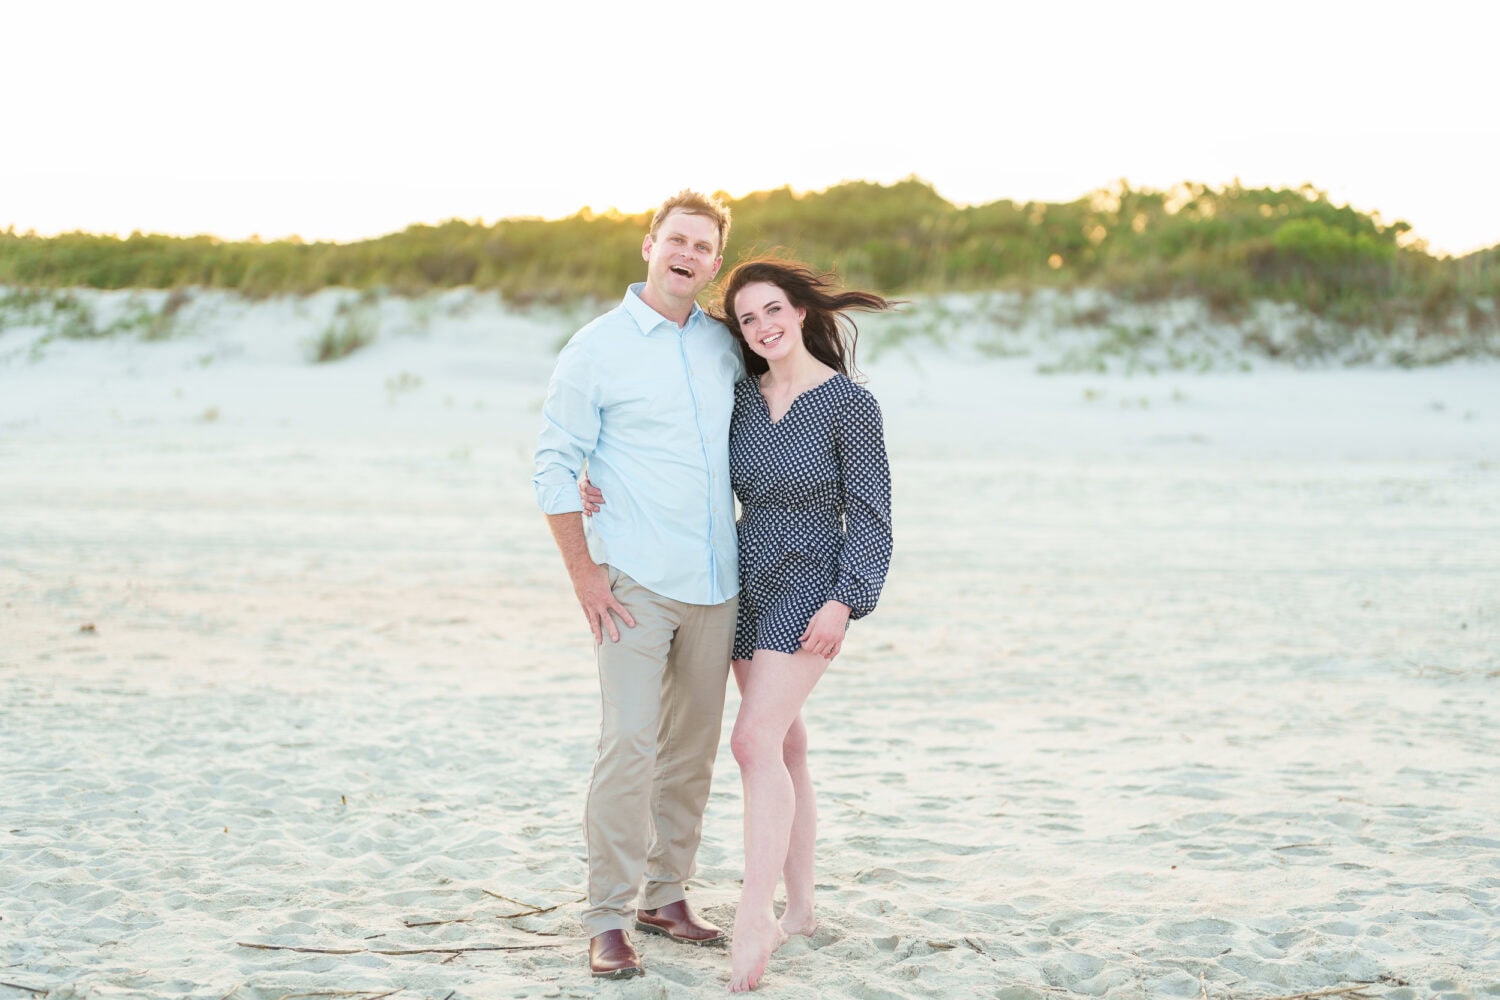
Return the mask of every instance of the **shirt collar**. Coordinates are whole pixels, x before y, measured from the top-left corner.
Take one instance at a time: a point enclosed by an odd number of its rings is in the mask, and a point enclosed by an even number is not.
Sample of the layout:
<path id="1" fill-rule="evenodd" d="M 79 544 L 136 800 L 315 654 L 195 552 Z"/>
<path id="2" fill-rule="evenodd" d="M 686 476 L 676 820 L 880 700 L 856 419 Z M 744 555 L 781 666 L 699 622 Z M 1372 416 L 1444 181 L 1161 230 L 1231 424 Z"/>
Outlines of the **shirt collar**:
<path id="1" fill-rule="evenodd" d="M 659 324 L 666 323 L 676 330 L 676 324 L 656 311 L 641 298 L 641 293 L 645 287 L 645 282 L 638 282 L 629 285 L 622 304 L 624 309 L 635 321 L 642 335 L 649 335 Z M 682 328 L 683 333 L 689 330 L 704 316 L 704 312 L 696 302 L 692 305 L 687 322 Z"/>

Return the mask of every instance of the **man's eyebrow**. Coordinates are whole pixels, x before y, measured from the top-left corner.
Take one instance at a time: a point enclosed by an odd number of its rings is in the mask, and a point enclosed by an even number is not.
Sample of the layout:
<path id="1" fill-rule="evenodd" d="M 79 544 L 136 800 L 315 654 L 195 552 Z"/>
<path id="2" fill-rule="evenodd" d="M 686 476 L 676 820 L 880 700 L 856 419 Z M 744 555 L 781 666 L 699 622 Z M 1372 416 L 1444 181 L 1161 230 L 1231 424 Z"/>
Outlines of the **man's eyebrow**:
<path id="1" fill-rule="evenodd" d="M 663 227 L 660 238 L 664 239 L 674 237 L 693 242 L 700 245 L 712 247 L 713 245 L 709 240 L 702 238 L 691 237 L 686 233 L 682 231 Z"/>

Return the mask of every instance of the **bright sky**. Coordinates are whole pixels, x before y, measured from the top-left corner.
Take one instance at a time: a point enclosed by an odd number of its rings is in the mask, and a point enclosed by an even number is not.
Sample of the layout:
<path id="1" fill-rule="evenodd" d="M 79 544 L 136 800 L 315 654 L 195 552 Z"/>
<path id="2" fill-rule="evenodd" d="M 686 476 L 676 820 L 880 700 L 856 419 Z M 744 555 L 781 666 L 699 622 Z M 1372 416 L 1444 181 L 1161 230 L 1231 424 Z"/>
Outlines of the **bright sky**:
<path id="1" fill-rule="evenodd" d="M 1138 186 L 1166 187 L 1183 180 L 1289 186 L 1311 181 L 1338 202 L 1410 222 L 1435 251 L 1460 253 L 1500 242 L 1500 124 L 1492 47 L 1500 36 L 1500 4 L 1490 0 L 1320 0 L 1071 2 L 782 0 L 649 6 L 620 0 L 556 2 L 270 0 L 87 2 L 7 3 L 0 40 L 0 226 L 35 231 L 156 232 L 350 240 L 444 219 L 569 214 L 584 206 L 643 211 L 684 186 L 741 194 L 785 185 L 814 191 L 846 179 L 891 182 L 915 173 L 955 203 L 1072 199 L 1123 177 Z"/>

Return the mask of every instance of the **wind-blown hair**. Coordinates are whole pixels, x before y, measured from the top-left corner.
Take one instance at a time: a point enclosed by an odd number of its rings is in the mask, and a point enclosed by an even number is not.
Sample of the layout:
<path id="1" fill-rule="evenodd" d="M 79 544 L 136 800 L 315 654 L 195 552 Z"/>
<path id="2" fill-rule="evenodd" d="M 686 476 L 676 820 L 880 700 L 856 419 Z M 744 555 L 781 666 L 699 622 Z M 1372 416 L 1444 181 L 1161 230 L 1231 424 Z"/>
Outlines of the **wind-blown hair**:
<path id="1" fill-rule="evenodd" d="M 705 216 L 716 224 L 719 234 L 716 256 L 722 255 L 728 240 L 731 222 L 731 212 L 729 206 L 716 196 L 706 196 L 689 189 L 685 189 L 664 202 L 656 211 L 650 223 L 649 231 L 652 237 L 656 237 L 663 222 L 674 210 L 689 214 Z"/>
<path id="2" fill-rule="evenodd" d="M 721 285 L 720 305 L 712 312 L 736 334 L 748 373 L 759 376 L 769 369 L 768 363 L 749 348 L 740 329 L 734 305 L 736 296 L 749 284 L 766 283 L 775 286 L 785 294 L 790 305 L 807 311 L 802 326 L 802 339 L 809 352 L 821 362 L 851 378 L 861 375 L 854 362 L 858 335 L 857 325 L 846 313 L 855 309 L 873 312 L 885 311 L 895 304 L 874 293 L 839 289 L 833 273 L 820 274 L 802 262 L 776 257 L 760 257 L 738 263 Z"/>

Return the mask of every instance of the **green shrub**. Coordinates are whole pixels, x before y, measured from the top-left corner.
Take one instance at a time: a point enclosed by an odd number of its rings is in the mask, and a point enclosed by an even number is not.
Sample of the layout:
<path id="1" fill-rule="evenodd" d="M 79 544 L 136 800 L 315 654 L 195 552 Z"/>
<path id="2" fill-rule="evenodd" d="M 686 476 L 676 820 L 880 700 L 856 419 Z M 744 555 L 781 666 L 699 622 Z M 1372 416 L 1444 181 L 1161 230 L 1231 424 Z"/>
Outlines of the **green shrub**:
<path id="1" fill-rule="evenodd" d="M 111 335 L 113 328 L 100 329 L 97 325 L 94 311 L 89 304 L 70 294 L 64 294 L 53 299 L 52 306 L 52 322 L 55 335 L 64 339 L 97 339 Z"/>
<path id="2" fill-rule="evenodd" d="M 1469 302 L 1500 300 L 1500 247 L 1455 261 L 1435 257 L 1409 241 L 1409 227 L 1334 204 L 1310 185 L 1295 189 L 1214 188 L 1189 182 L 1166 191 L 1131 188 L 1123 182 L 1064 203 L 998 201 L 979 206 L 954 206 L 916 177 L 888 185 L 854 182 L 803 195 L 783 187 L 733 200 L 734 224 L 725 264 L 777 246 L 822 268 L 837 269 L 846 281 L 894 296 L 945 291 L 1094 287 L 1139 300 L 1185 295 L 1201 297 L 1219 314 L 1237 315 L 1258 298 L 1292 302 L 1324 315 L 1388 328 L 1398 316 L 1470 315 Z M 308 293 L 324 288 L 385 289 L 411 295 L 465 285 L 498 292 L 512 304 L 552 304 L 593 298 L 613 301 L 642 271 L 638 249 L 650 215 L 584 211 L 560 220 L 505 219 L 488 226 L 453 219 L 350 244 L 218 240 L 135 234 L 126 239 L 74 233 L 48 238 L 0 230 L 0 284 L 15 287 L 183 288 L 194 286 L 231 288 L 251 297 Z M 142 336 L 170 335 L 167 324 Z"/>
<path id="3" fill-rule="evenodd" d="M 325 363 L 342 359 L 367 346 L 374 341 L 378 328 L 378 323 L 374 315 L 369 311 L 368 302 L 362 298 L 353 304 L 345 303 L 340 305 L 333 319 L 313 344 L 313 360 L 317 363 Z"/>

